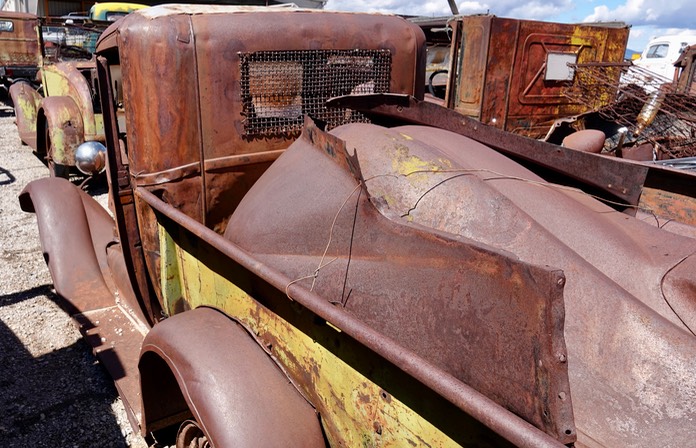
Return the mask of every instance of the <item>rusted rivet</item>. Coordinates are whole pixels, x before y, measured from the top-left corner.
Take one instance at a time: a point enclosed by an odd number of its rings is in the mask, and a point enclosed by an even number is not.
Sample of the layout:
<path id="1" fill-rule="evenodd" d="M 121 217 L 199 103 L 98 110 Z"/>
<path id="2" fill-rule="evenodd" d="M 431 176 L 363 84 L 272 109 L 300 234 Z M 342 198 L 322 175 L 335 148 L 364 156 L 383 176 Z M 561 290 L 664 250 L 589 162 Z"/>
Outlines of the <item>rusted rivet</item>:
<path id="1" fill-rule="evenodd" d="M 566 398 L 566 393 L 562 391 L 558 394 L 558 396 L 561 400 L 565 400 Z"/>
<path id="2" fill-rule="evenodd" d="M 558 355 L 558 359 L 561 363 L 565 363 L 567 359 L 566 355 L 563 353 L 559 353 Z"/>
<path id="3" fill-rule="evenodd" d="M 379 435 L 383 434 L 382 433 L 382 427 L 380 423 L 381 422 L 375 421 L 373 424 L 374 431 Z"/>
<path id="4" fill-rule="evenodd" d="M 391 402 L 391 397 L 386 391 L 382 390 L 380 392 L 380 397 L 384 400 L 388 402 L 388 403 Z"/>
<path id="5" fill-rule="evenodd" d="M 397 106 L 397 108 L 396 108 L 398 112 L 403 112 L 403 106 Z"/>

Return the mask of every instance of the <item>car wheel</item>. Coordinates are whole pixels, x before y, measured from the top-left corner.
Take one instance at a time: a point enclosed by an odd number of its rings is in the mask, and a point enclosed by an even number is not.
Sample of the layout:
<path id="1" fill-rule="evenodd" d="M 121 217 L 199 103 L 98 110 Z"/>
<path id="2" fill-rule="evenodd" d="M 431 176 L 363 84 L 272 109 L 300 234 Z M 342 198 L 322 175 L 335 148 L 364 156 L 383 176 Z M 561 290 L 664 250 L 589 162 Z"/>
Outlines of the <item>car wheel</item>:
<path id="1" fill-rule="evenodd" d="M 176 443 L 176 448 L 210 448 L 211 445 L 206 436 L 196 422 L 192 420 L 188 420 L 182 423 L 177 434 Z"/>
<path id="2" fill-rule="evenodd" d="M 45 144 L 47 164 L 49 169 L 49 173 L 51 177 L 59 177 L 69 179 L 69 175 L 70 167 L 65 165 L 59 164 L 54 162 L 53 157 L 53 149 L 50 137 L 49 126 L 47 121 L 44 126 Z"/>

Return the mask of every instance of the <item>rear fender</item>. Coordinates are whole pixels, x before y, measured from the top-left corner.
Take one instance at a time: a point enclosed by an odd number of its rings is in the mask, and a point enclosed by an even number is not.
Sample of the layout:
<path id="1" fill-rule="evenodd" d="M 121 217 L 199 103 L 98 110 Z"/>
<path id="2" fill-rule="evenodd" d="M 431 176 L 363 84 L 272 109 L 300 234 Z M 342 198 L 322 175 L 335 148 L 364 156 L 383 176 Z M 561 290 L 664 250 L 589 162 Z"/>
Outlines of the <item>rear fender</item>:
<path id="1" fill-rule="evenodd" d="M 115 300 L 104 280 L 103 272 L 107 269 L 106 247 L 114 240 L 114 222 L 104 208 L 79 188 L 62 178 L 43 178 L 29 183 L 20 194 L 19 199 L 22 210 L 36 213 L 42 249 L 57 293 L 68 301 L 74 309 L 68 310 L 72 314 L 113 305 Z"/>
<path id="2" fill-rule="evenodd" d="M 325 443 L 318 417 L 314 409 L 292 385 L 286 376 L 268 355 L 241 325 L 221 312 L 210 308 L 199 308 L 173 316 L 158 324 L 148 333 L 143 344 L 139 366 L 142 387 L 143 413 L 141 427 L 145 434 L 181 421 L 192 413 L 213 446 L 281 446 L 324 447 Z"/>
<path id="3" fill-rule="evenodd" d="M 51 156 L 54 162 L 62 165 L 75 166 L 75 160 L 74 156 L 77 146 L 84 142 L 84 128 L 82 115 L 80 109 L 77 104 L 72 98 L 60 96 L 44 98 L 41 103 L 41 107 L 46 120 L 50 142 L 50 146 Z M 43 131 L 39 128 L 39 132 Z"/>
<path id="4" fill-rule="evenodd" d="M 23 81 L 19 81 L 12 84 L 9 89 L 9 94 L 13 103 L 15 112 L 17 128 L 21 141 L 37 150 L 37 112 L 42 98 L 29 82 Z"/>

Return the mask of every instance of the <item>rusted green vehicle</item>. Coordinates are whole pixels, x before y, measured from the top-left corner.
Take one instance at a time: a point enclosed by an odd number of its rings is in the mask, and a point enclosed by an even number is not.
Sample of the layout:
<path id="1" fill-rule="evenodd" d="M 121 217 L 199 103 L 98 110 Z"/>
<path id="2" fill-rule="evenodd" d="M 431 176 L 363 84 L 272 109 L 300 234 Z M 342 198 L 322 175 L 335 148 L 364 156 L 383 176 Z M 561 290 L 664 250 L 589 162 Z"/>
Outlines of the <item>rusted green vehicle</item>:
<path id="1" fill-rule="evenodd" d="M 394 16 L 216 6 L 161 6 L 133 13 L 105 31 L 97 46 L 97 70 L 102 102 L 112 216 L 84 192 L 63 179 L 48 178 L 30 183 L 19 198 L 24 210 L 36 212 L 43 247 L 56 291 L 113 377 L 136 430 L 161 437 L 165 429 L 176 428 L 175 446 L 495 446 L 685 446 L 691 443 L 696 401 L 695 229 L 682 221 L 660 217 L 694 209 L 693 175 L 604 158 L 507 133 L 424 101 L 425 39 L 419 27 Z M 682 201 L 649 202 L 648 189 Z M 635 211 L 651 209 L 650 221 Z"/>
<path id="2" fill-rule="evenodd" d="M 105 168 L 105 157 L 103 153 L 85 151 L 76 153 L 78 146 L 82 143 L 91 141 L 104 143 L 104 135 L 102 118 L 96 83 L 96 68 L 92 53 L 84 48 L 63 42 L 45 41 L 41 47 L 38 80 L 41 86 L 27 80 L 16 81 L 10 86 L 9 91 L 15 110 L 17 128 L 21 141 L 30 146 L 41 159 L 46 162 L 52 176 L 68 178 L 74 168 L 87 175 L 97 174 Z M 95 26 L 91 28 L 80 28 L 79 39 L 87 40 L 91 34 L 95 39 L 106 27 Z M 66 25 L 58 28 L 64 30 L 75 28 Z"/>

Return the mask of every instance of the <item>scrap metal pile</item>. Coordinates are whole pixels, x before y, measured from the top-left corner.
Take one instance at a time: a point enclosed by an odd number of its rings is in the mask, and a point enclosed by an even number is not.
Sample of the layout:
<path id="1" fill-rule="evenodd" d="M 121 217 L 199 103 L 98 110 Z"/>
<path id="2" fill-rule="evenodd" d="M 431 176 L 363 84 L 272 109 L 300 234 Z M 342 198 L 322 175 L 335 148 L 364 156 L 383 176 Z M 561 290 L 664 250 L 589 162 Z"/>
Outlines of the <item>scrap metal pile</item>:
<path id="1" fill-rule="evenodd" d="M 564 91 L 564 95 L 589 107 L 594 112 L 563 121 L 576 130 L 587 129 L 598 129 L 603 131 L 607 137 L 602 152 L 643 160 L 661 160 L 696 156 L 696 96 L 661 76 L 630 63 L 608 64 L 575 64 L 576 81 Z M 617 87 L 616 80 L 619 76 L 620 81 Z"/>

